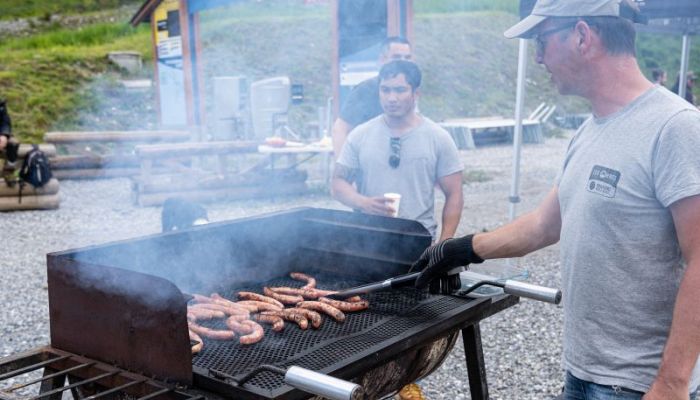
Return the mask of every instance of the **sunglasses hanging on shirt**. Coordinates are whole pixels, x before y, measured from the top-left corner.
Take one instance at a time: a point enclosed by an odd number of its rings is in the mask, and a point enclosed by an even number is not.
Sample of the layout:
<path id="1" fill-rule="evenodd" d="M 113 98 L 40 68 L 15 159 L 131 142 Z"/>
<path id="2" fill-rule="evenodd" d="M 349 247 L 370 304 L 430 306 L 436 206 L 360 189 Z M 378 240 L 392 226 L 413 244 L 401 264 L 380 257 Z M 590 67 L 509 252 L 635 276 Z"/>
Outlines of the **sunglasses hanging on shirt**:
<path id="1" fill-rule="evenodd" d="M 395 169 L 399 167 L 400 163 L 400 157 L 401 143 L 400 138 L 396 137 L 392 137 L 390 140 L 390 145 L 391 153 L 389 159 L 389 164 L 391 168 Z"/>

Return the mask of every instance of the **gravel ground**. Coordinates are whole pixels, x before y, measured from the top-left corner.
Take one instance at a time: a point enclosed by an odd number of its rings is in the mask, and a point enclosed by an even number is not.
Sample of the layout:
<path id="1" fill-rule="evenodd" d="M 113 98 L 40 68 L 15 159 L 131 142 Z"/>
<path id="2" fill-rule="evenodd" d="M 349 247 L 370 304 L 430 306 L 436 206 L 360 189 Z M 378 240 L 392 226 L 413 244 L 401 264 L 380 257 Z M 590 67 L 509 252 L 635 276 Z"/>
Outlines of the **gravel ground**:
<path id="1" fill-rule="evenodd" d="M 9 212 L 0 215 L 0 230 L 4 244 L 0 264 L 0 342 L 0 357 L 26 350 L 49 343 L 49 332 L 45 253 L 157 233 L 160 229 L 160 207 L 139 208 L 132 205 L 129 179 L 113 179 L 96 181 L 61 181 L 61 209 L 48 211 Z M 481 329 L 491 399 L 548 399 L 561 389 L 562 377 L 559 360 L 561 341 L 562 311 L 560 307 L 523 299 L 520 304 L 482 322 Z M 494 228 L 506 222 L 509 214 L 508 198 L 512 171 L 512 147 L 504 146 L 483 148 L 461 152 L 472 182 L 464 184 L 465 206 L 458 234 L 462 234 Z M 544 144 L 523 146 L 519 214 L 533 209 L 549 190 L 560 165 L 569 137 L 547 139 Z M 242 201 L 206 205 L 211 221 L 220 221 L 300 206 L 343 208 L 326 195 L 318 193 L 287 199 Z M 454 350 L 438 371 L 422 381 L 421 385 L 429 399 L 470 399 L 462 341 L 458 340 Z M 554 246 L 514 261 L 514 265 L 529 270 L 531 282 L 557 288 L 560 279 L 557 247 Z"/>

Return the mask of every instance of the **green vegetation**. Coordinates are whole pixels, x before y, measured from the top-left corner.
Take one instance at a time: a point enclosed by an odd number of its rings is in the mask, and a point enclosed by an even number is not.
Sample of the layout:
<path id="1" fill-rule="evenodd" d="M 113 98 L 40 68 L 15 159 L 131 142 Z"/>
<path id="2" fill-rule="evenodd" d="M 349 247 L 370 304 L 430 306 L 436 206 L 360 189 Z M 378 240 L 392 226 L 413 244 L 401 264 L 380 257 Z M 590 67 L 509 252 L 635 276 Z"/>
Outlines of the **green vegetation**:
<path id="1" fill-rule="evenodd" d="M 416 14 L 429 13 L 446 13 L 461 12 L 484 11 L 503 11 L 517 14 L 518 10 L 518 0 L 419 0 L 414 2 L 414 6 Z"/>
<path id="2" fill-rule="evenodd" d="M 134 29 L 122 23 L 92 25 L 74 30 L 58 29 L 28 37 L 7 38 L 0 43 L 0 54 L 4 55 L 0 69 L 0 95 L 7 99 L 15 133 L 24 141 L 39 142 L 46 131 L 57 126 L 69 127 L 80 109 L 89 109 L 93 104 L 94 99 L 83 91 L 89 81 L 110 69 L 106 58 L 107 52 L 128 49 L 138 51 L 151 59 L 150 35 L 148 27 Z"/>
<path id="3" fill-rule="evenodd" d="M 142 0 L 2 0 L 2 13 L 0 13 L 0 19 L 11 19 L 25 17 L 40 17 L 48 20 L 52 14 L 75 14 L 114 8 L 125 5 L 134 4 L 138 4 Z"/>

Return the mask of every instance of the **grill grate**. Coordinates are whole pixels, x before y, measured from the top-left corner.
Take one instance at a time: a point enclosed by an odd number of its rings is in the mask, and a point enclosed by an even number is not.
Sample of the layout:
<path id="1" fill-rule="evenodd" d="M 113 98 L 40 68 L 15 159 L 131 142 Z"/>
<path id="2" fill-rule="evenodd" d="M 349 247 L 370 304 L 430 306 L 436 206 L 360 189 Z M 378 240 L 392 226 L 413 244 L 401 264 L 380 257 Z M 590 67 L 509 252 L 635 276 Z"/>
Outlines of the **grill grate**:
<path id="1" fill-rule="evenodd" d="M 364 297 L 370 301 L 370 309 L 357 313 L 346 313 L 346 322 L 339 323 L 326 316 L 319 330 L 310 328 L 304 331 L 294 324 L 286 322 L 284 332 L 274 332 L 265 324 L 265 338 L 260 342 L 250 346 L 243 346 L 234 341 L 219 341 L 204 338 L 204 350 L 193 358 L 193 366 L 237 376 L 251 371 L 262 364 L 271 364 L 283 367 L 295 365 L 318 371 L 323 370 L 341 361 L 350 359 L 387 340 L 401 336 L 414 329 L 435 324 L 436 319 L 445 317 L 444 313 L 464 305 L 466 300 L 443 296 L 434 296 L 411 289 L 404 289 L 388 292 L 377 292 Z M 281 376 L 268 372 L 260 372 L 246 384 L 267 391 L 274 391 L 284 384 Z M 300 282 L 285 278 L 265 282 L 264 286 L 301 286 Z M 243 290 L 261 292 L 261 286 L 242 288 L 220 294 L 233 300 L 237 292 Z M 362 282 L 346 282 L 337 283 L 333 287 L 318 285 L 325 289 L 337 289 L 351 287 Z M 207 324 L 210 328 L 225 329 L 225 324 L 221 320 Z"/>

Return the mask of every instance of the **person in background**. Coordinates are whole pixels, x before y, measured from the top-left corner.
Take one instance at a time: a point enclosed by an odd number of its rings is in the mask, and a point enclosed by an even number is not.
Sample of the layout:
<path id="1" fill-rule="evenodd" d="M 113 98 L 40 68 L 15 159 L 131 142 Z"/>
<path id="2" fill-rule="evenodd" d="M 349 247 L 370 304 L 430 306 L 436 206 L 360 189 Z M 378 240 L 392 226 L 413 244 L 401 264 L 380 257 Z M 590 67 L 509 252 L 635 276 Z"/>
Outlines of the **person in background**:
<path id="1" fill-rule="evenodd" d="M 686 85 L 685 100 L 694 105 L 696 105 L 695 97 L 693 93 L 693 88 L 696 77 L 693 71 L 688 71 L 687 74 Z M 679 76 L 671 90 L 678 95 L 680 82 L 680 76 Z"/>
<path id="2" fill-rule="evenodd" d="M 18 157 L 19 143 L 12 135 L 12 128 L 11 119 L 8 112 L 6 102 L 4 99 L 0 99 L 0 155 L 4 160 L 2 172 L 2 176 L 8 186 L 14 185 L 15 181 L 14 174 L 16 170 L 16 162 Z"/>
<path id="3" fill-rule="evenodd" d="M 658 68 L 656 68 L 652 70 L 652 80 L 654 84 L 661 86 L 665 86 L 667 79 L 667 74 L 665 70 Z"/>
<path id="4" fill-rule="evenodd" d="M 687 400 L 694 397 L 700 381 L 700 313 L 697 302 L 700 291 L 700 139 L 700 111 L 667 90 L 647 80 L 639 68 L 635 53 L 635 22 L 639 20 L 639 10 L 633 0 L 538 0 L 531 14 L 504 33 L 506 37 L 534 38 L 536 45 L 536 61 L 545 66 L 560 94 L 581 96 L 591 103 L 593 116 L 582 125 L 572 139 L 553 188 L 535 210 L 496 230 L 448 240 L 428 248 L 413 266 L 423 270 L 415 285 L 423 287 L 452 268 L 495 258 L 519 257 L 558 242 L 561 256 L 564 321 L 562 364 L 566 372 L 563 400 L 643 399 L 648 400 Z"/>
<path id="5" fill-rule="evenodd" d="M 456 146 L 448 133 L 432 121 L 416 112 L 415 106 L 421 81 L 420 68 L 412 62 L 399 60 L 384 65 L 379 74 L 379 100 L 384 113 L 355 128 L 350 134 L 337 161 L 332 182 L 333 196 L 343 204 L 365 213 L 391 216 L 394 210 L 391 204 L 387 204 L 383 194 L 389 192 L 402 194 L 398 217 L 415 220 L 423 224 L 435 240 L 442 240 L 453 237 L 460 219 L 463 205 L 462 180 L 462 166 Z M 434 218 L 435 188 L 436 183 L 445 195 L 445 204 L 442 215 L 442 229 L 437 237 L 437 223 Z"/>
<path id="6" fill-rule="evenodd" d="M 353 88 L 341 109 L 340 115 L 332 127 L 332 136 L 333 148 L 336 159 L 340 155 L 342 147 L 350 131 L 359 125 L 381 114 L 382 110 L 379 100 L 379 77 L 373 77 L 360 83 Z M 382 44 L 379 62 L 380 66 L 395 60 L 405 60 L 409 61 L 413 59 L 410 41 L 400 37 L 387 37 Z"/>
<path id="7" fill-rule="evenodd" d="M 207 224 L 209 221 L 207 211 L 202 206 L 198 204 L 179 197 L 170 197 L 164 202 L 161 214 L 161 227 L 163 233 L 173 231 L 185 229 L 199 225 Z"/>

